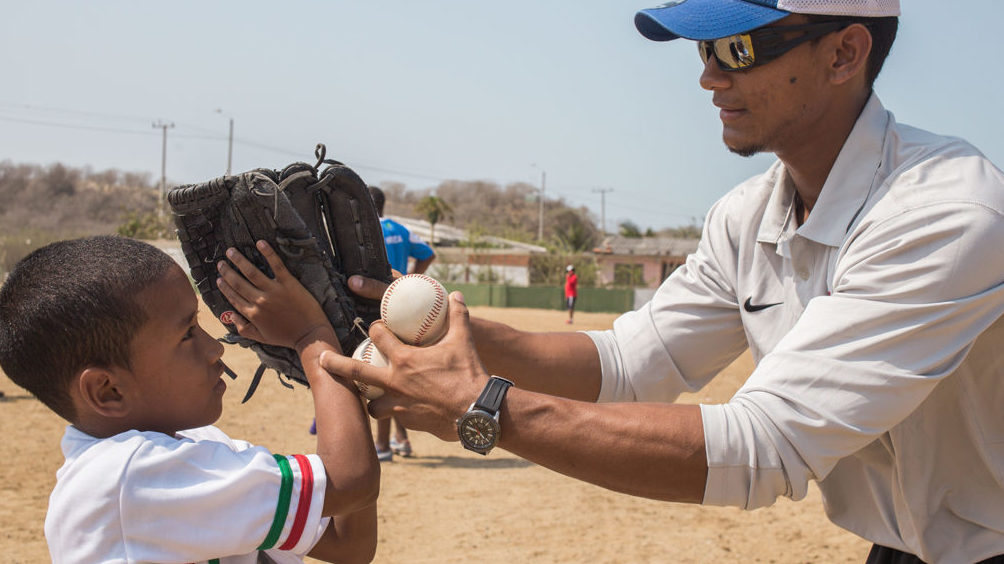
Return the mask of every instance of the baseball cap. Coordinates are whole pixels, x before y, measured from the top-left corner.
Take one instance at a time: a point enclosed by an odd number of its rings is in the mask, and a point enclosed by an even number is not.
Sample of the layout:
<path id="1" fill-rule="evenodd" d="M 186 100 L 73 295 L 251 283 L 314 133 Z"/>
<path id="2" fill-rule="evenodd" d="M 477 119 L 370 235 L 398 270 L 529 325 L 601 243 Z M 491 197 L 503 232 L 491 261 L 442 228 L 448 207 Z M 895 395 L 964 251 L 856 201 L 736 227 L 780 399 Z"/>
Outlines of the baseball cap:
<path id="1" fill-rule="evenodd" d="M 567 265 L 566 270 L 566 271 L 570 271 L 569 272 L 574 270 L 574 266 L 572 265 Z"/>
<path id="2" fill-rule="evenodd" d="M 861 17 L 887 17 L 900 15 L 900 0 L 672 0 L 653 8 L 641 10 L 635 15 L 635 25 L 639 32 L 648 39 L 656 41 L 669 41 L 680 37 L 695 40 L 710 40 L 746 32 L 773 22 L 792 14 L 810 14 Z"/>

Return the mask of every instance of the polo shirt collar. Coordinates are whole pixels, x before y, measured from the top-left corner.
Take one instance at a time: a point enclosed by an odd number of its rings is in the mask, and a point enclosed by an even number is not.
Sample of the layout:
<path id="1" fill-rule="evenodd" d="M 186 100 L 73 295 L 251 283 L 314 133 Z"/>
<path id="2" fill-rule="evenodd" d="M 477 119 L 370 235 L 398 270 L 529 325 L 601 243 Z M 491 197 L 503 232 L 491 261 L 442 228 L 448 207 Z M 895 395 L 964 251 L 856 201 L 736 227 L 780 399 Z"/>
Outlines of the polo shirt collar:
<path id="1" fill-rule="evenodd" d="M 797 229 L 799 235 L 827 246 L 839 247 L 873 189 L 883 154 L 882 148 L 892 118 L 873 92 L 856 123 L 840 151 L 807 222 Z M 775 244 L 784 239 L 785 227 L 794 224 L 794 188 L 783 164 L 779 163 L 771 176 L 774 186 L 758 232 L 758 241 Z"/>

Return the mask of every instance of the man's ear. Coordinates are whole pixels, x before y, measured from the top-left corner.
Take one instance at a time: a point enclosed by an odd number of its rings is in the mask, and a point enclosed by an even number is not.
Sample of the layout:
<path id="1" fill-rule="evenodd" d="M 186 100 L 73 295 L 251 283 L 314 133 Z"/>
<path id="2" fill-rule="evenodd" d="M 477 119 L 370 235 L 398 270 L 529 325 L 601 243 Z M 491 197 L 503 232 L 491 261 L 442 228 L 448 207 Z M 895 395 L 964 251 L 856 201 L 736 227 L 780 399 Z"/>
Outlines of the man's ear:
<path id="1" fill-rule="evenodd" d="M 836 84 L 844 84 L 859 74 L 863 76 L 866 71 L 867 63 L 872 45 L 871 34 L 863 24 L 853 24 L 848 27 L 834 34 L 834 49 L 831 70 L 831 80 Z"/>
<path id="2" fill-rule="evenodd" d="M 107 418 L 122 418 L 128 414 L 130 406 L 123 388 L 124 381 L 120 370 L 96 367 L 88 367 L 82 371 L 77 383 L 78 399 L 82 404 L 95 413 Z"/>

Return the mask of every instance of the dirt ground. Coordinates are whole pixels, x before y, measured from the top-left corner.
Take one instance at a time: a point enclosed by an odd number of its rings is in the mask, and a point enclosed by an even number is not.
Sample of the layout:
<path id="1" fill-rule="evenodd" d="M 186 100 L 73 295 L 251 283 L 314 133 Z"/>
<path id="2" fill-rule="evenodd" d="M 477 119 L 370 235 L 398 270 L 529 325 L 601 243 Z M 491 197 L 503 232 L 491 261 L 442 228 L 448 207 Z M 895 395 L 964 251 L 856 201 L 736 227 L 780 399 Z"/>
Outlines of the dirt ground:
<path id="1" fill-rule="evenodd" d="M 487 459 L 423 433 L 411 433 L 416 457 L 384 463 L 379 508 L 379 544 L 375 563 L 453 563 L 479 562 L 606 563 L 722 562 L 817 563 L 863 562 L 870 545 L 829 523 L 823 513 L 818 489 L 812 486 L 806 499 L 797 503 L 782 499 L 770 508 L 753 511 L 666 503 L 630 497 L 567 478 L 497 449 Z M 62 460 L 58 445 L 65 423 L 0 373 L 0 434 L 7 463 L 0 467 L 0 561 L 31 564 L 49 560 L 42 530 L 48 495 Z M 258 360 L 251 353 L 231 346 L 224 360 L 243 377 L 229 384 L 224 413 L 217 425 L 230 434 L 284 453 L 313 452 L 315 442 L 307 432 L 312 416 L 311 399 L 304 389 L 287 390 L 271 377 L 266 377 L 250 403 L 239 405 Z M 536 331 L 567 331 L 562 311 L 472 308 L 472 314 Z M 716 403 L 726 401 L 752 369 L 749 357 L 744 355 L 703 391 L 680 398 L 685 403 Z M 578 313 L 574 330 L 610 328 L 614 315 Z M 203 314 L 203 327 L 219 333 L 219 323 Z"/>

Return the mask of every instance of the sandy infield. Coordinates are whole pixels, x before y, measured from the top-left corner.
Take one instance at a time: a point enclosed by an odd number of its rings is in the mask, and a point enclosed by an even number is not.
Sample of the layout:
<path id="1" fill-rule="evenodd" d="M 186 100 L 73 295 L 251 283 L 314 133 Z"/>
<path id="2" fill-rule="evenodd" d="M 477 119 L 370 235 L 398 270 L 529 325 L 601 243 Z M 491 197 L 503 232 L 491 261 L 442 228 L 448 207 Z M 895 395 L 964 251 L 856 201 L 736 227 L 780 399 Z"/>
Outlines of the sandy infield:
<path id="1" fill-rule="evenodd" d="M 416 456 L 383 464 L 379 513 L 379 544 L 375 563 L 465 563 L 473 560 L 485 563 L 535 562 L 574 563 L 753 562 L 797 563 L 863 562 L 870 545 L 826 521 L 817 488 L 812 484 L 806 499 L 797 503 L 782 499 L 770 508 L 753 511 L 658 502 L 619 494 L 561 476 L 498 449 L 486 459 L 423 433 L 411 433 Z M 63 458 L 58 445 L 65 423 L 0 374 L 0 432 L 7 461 L 0 470 L 0 561 L 16 563 L 48 562 L 48 554 L 42 531 L 48 496 Z M 249 404 L 239 405 L 258 361 L 251 352 L 228 346 L 224 360 L 243 377 L 229 384 L 223 416 L 216 424 L 233 437 L 245 439 L 282 453 L 314 452 L 314 439 L 307 432 L 312 416 L 311 396 L 301 387 L 291 391 L 281 386 L 270 371 Z M 517 309 L 472 308 L 473 315 L 536 331 L 565 331 L 565 312 Z M 752 369 L 749 357 L 745 354 L 703 391 L 680 398 L 682 403 L 717 403 L 726 401 Z M 615 315 L 576 313 L 574 330 L 610 328 Z M 213 334 L 221 333 L 221 325 L 203 313 L 203 326 Z"/>

